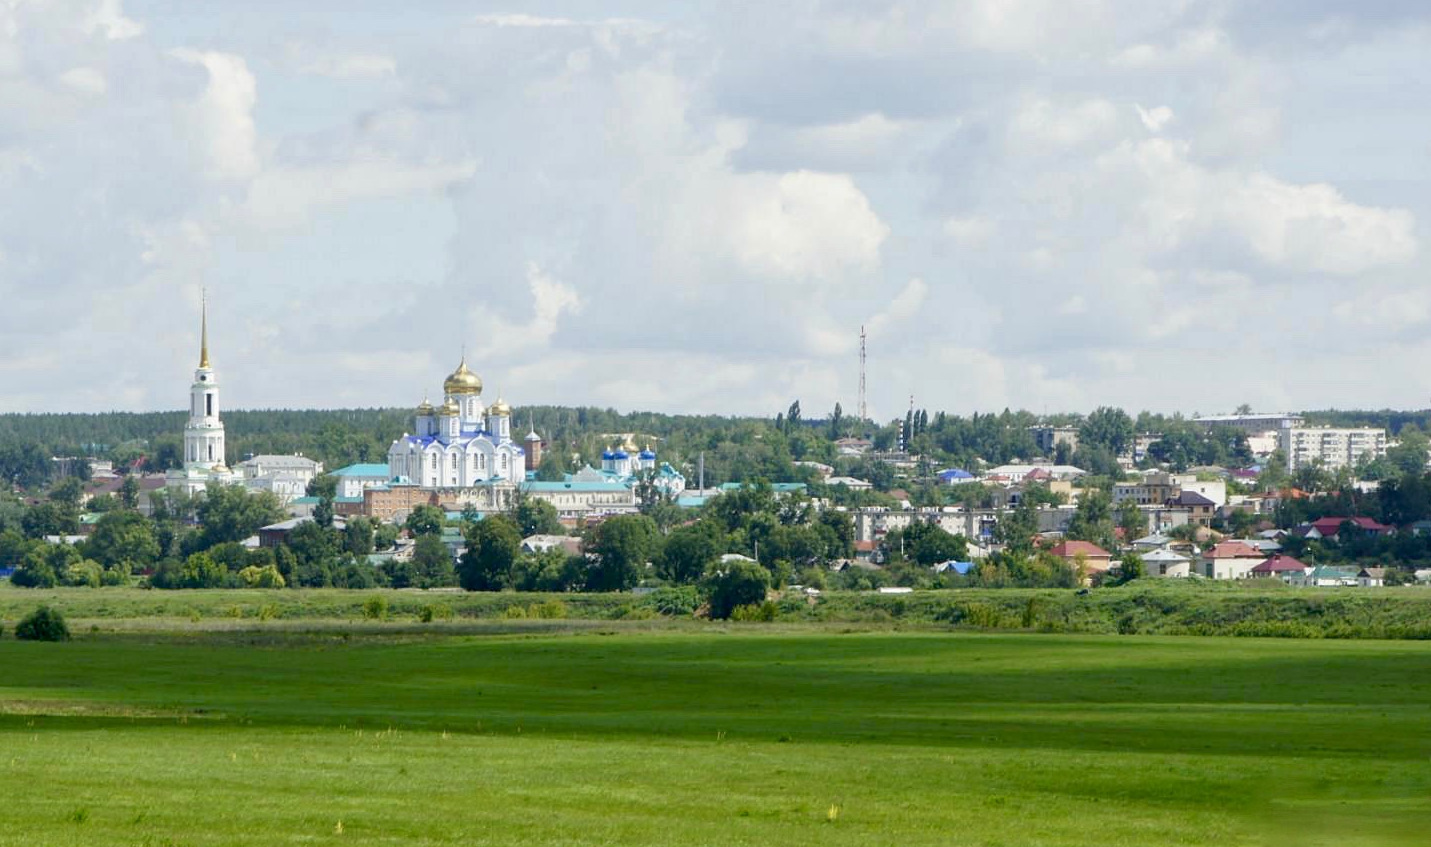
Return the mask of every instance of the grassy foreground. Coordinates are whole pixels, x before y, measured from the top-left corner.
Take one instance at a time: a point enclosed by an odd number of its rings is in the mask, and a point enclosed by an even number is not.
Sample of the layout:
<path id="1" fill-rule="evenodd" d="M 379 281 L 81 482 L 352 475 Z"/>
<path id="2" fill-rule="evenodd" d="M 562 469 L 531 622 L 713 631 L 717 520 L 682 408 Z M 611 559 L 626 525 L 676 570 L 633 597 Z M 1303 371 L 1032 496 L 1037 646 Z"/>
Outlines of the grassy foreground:
<path id="1" fill-rule="evenodd" d="M 621 625 L 578 634 L 484 636 L 303 634 L 274 631 L 88 635 L 68 644 L 0 643 L 0 845 L 440 844 L 1037 845 L 1422 845 L 1431 826 L 1431 643 L 1407 642 L 852 632 L 776 625 L 625 632 Z"/>

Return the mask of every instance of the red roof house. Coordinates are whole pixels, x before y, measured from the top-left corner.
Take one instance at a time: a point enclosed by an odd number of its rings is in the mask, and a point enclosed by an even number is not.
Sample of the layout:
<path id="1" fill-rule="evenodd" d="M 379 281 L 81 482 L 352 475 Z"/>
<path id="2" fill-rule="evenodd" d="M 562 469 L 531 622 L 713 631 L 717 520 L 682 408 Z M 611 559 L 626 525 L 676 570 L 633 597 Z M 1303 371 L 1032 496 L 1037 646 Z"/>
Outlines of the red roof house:
<path id="1" fill-rule="evenodd" d="M 1250 572 L 1253 577 L 1282 577 L 1288 575 L 1299 575 L 1305 573 L 1308 569 L 1306 565 L 1293 557 L 1279 554 L 1274 555 L 1253 567 Z"/>

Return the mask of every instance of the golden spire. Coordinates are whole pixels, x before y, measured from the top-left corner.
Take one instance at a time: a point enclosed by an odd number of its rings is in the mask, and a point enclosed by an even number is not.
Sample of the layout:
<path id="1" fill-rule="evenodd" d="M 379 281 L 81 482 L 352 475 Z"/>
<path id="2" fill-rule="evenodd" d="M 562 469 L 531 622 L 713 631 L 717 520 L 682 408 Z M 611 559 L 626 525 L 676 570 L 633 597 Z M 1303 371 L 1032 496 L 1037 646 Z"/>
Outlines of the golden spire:
<path id="1" fill-rule="evenodd" d="M 199 364 L 199 368 L 211 368 L 207 346 L 206 298 L 206 288 L 201 295 L 201 356 Z"/>

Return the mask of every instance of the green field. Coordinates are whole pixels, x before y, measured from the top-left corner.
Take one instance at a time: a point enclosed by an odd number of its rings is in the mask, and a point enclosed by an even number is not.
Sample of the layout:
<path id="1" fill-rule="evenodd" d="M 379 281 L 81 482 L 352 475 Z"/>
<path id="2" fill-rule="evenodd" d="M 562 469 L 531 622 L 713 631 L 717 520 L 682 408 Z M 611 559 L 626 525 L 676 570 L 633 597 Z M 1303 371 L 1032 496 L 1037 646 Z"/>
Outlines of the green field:
<path id="1" fill-rule="evenodd" d="M 546 632 L 533 629 L 478 637 L 354 626 L 350 632 L 87 633 L 64 645 L 0 641 L 0 845 L 449 844 L 1229 845 L 1424 844 L 1431 829 L 1431 643 L 1404 642 L 846 631 L 830 626 L 605 624 L 585 631 Z"/>

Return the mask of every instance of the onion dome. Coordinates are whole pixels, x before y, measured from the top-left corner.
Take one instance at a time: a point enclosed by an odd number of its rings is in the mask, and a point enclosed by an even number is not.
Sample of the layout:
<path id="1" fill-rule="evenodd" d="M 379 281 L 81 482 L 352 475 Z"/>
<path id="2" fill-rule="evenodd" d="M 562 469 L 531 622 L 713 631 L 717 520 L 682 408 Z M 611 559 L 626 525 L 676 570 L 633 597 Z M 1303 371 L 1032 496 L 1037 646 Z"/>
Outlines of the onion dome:
<path id="1" fill-rule="evenodd" d="M 481 393 L 483 386 L 481 379 L 468 368 L 464 356 L 458 367 L 444 382 L 444 392 L 448 395 L 473 395 Z"/>
<path id="2" fill-rule="evenodd" d="M 645 460 L 653 460 L 657 458 L 656 453 L 648 449 L 644 449 L 639 453 L 639 458 Z"/>
<path id="3" fill-rule="evenodd" d="M 425 396 L 421 404 L 416 408 L 416 414 L 420 417 L 432 416 L 435 411 L 434 407 Z"/>
<path id="4" fill-rule="evenodd" d="M 499 396 L 498 400 L 488 409 L 488 413 L 493 416 L 506 416 L 510 417 L 512 412 L 511 407 Z"/>
<path id="5" fill-rule="evenodd" d="M 449 396 L 438 410 L 437 413 L 439 417 L 452 417 L 460 414 L 459 406 L 453 398 Z"/>

